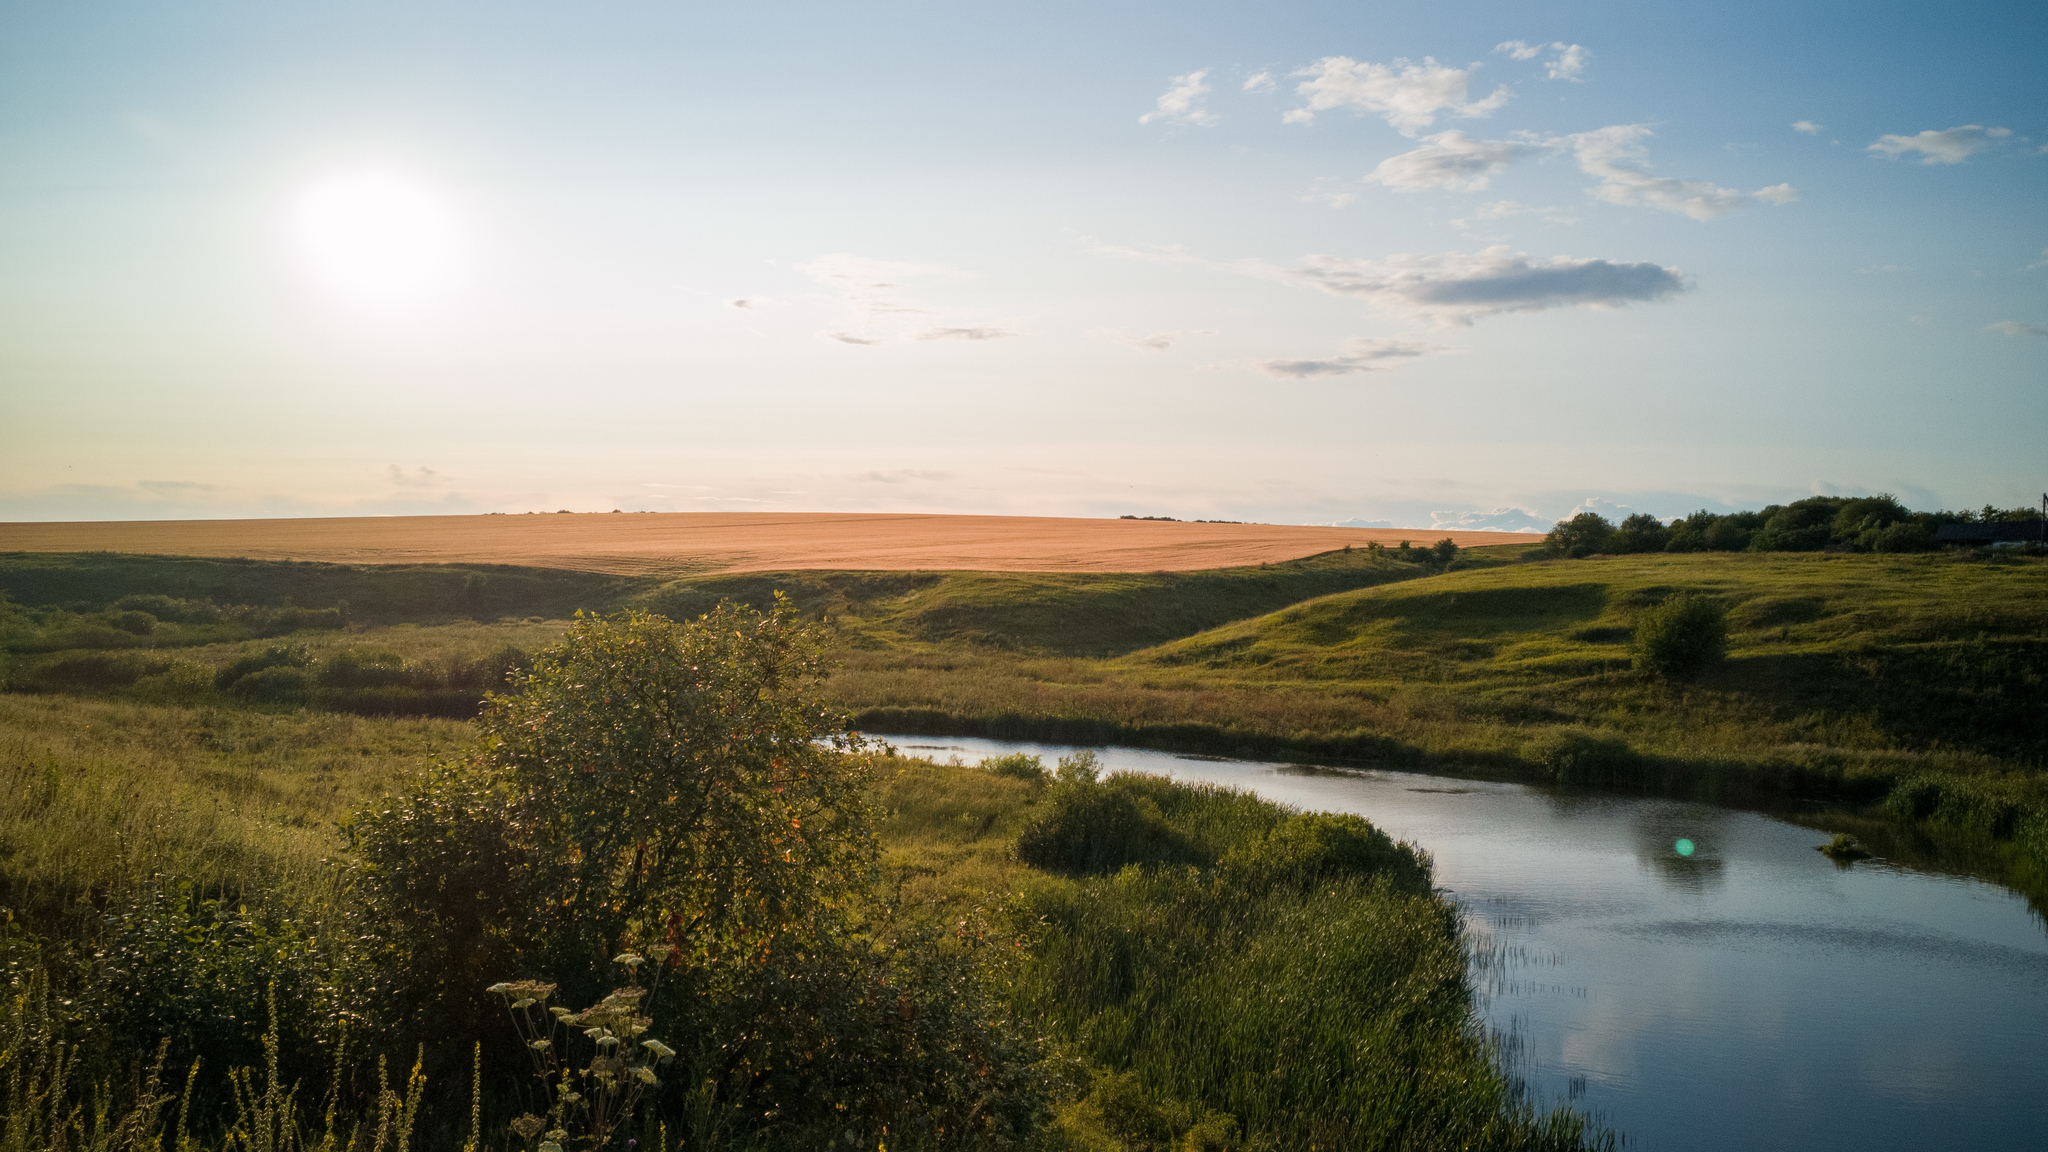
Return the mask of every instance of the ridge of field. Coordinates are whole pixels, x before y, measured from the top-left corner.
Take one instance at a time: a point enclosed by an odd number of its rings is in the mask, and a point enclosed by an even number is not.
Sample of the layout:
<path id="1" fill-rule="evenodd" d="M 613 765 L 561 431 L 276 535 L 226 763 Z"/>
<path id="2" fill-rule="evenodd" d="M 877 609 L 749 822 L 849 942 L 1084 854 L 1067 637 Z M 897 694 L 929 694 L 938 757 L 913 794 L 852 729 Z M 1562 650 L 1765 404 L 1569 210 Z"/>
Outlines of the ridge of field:
<path id="1" fill-rule="evenodd" d="M 542 514 L 0 524 L 0 552 L 67 553 L 86 552 L 364 564 L 466 563 L 523 566 L 636 576 L 783 570 L 911 570 L 1049 572 L 1184 571 L 1279 562 L 1369 542 L 1430 544 L 1447 537 L 1462 547 L 1536 542 L 1541 534 L 1049 517 L 855 513 L 553 513 Z"/>

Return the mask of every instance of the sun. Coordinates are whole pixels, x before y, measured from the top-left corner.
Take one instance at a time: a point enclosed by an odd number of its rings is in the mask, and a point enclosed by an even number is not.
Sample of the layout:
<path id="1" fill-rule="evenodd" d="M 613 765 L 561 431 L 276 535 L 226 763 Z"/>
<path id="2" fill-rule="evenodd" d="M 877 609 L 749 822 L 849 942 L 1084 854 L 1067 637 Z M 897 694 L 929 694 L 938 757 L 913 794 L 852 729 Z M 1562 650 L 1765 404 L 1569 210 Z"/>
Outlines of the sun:
<path id="1" fill-rule="evenodd" d="M 428 183 L 394 171 L 363 170 L 331 174 L 315 180 L 299 191 L 291 216 L 291 234 L 313 280 L 325 291 L 349 306 L 376 312 L 408 312 L 445 295 L 462 279 L 462 234 L 459 218 L 448 198 Z"/>

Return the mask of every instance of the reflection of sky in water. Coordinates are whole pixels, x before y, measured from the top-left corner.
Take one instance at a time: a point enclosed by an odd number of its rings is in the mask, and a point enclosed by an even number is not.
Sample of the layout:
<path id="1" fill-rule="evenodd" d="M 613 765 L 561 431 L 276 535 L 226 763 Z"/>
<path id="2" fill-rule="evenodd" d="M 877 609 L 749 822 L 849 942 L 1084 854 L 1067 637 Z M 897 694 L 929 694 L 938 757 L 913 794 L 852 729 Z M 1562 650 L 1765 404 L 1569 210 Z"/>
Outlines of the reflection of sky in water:
<path id="1" fill-rule="evenodd" d="M 1572 1099 L 1625 1131 L 1630 1147 L 1653 1149 L 2012 1148 L 2048 1145 L 2048 936 L 2020 897 L 1980 882 L 1865 865 L 1842 871 L 1814 850 L 1825 835 L 1756 814 L 1672 800 L 1552 795 L 1527 787 L 1398 773 L 1320 774 L 1268 764 L 1193 759 L 1129 749 L 1096 749 L 1107 767 L 1238 786 L 1302 808 L 1357 812 L 1434 855 L 1437 881 L 1462 904 L 1477 947 L 1499 958 L 1479 971 L 1488 1023 L 1515 1038 L 1521 1073 L 1541 1101 Z M 903 738 L 903 751 L 944 761 L 1022 750 L 1052 758 L 1070 748 L 960 738 Z"/>

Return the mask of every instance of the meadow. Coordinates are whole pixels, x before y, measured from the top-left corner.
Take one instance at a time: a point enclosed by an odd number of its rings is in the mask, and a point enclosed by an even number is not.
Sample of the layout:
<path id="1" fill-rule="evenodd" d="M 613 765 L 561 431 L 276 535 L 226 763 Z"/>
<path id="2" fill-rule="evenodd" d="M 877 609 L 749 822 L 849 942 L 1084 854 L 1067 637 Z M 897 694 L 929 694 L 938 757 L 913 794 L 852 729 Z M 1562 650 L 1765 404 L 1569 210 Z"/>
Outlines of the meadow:
<path id="1" fill-rule="evenodd" d="M 1652 554 L 1553 561 L 1511 544 L 1456 552 L 1356 547 L 1275 563 L 1182 572 L 788 572 L 659 577 L 483 565 L 352 565 L 86 554 L 0 556 L 0 890 L 12 1000 L 3 1027 L 13 1131 L 34 1108 L 79 1107 L 72 1144 L 118 1147 L 119 1102 L 138 1097 L 155 1038 L 174 1037 L 166 1075 L 203 1059 L 190 1110 L 201 1143 L 249 1139 L 252 1111 L 211 1077 L 282 1054 L 276 1077 L 325 1091 L 366 1141 L 399 1114 L 346 1044 L 344 1022 L 402 1070 L 409 1058 L 364 972 L 347 828 L 473 746 L 478 701 L 563 638 L 577 609 L 693 618 L 722 604 L 786 605 L 821 630 L 831 671 L 817 697 L 867 730 L 1127 744 L 1684 795 L 1770 808 L 1855 834 L 1894 856 L 2048 894 L 2048 730 L 2038 707 L 2048 643 L 2048 564 L 2014 555 Z M 953 1070 L 1000 1067 L 1007 1138 L 1056 1147 L 1580 1147 L 1608 1139 L 1573 1114 L 1530 1111 L 1473 1021 L 1459 926 L 1414 854 L 1243 797 L 1131 780 L 1097 782 L 881 758 L 870 785 L 880 852 L 847 965 L 933 1011 L 891 1025 L 920 1039 L 856 1031 L 805 1041 L 903 1053 L 955 1052 Z M 1730 621 L 1728 659 L 1687 682 L 1633 670 L 1628 645 L 1637 617 L 1681 592 L 1711 599 Z M 416 1122 L 422 1147 L 464 1143 L 471 1039 L 445 1034 L 426 1053 L 432 1100 Z M 733 1148 L 772 1130 L 786 1143 L 826 1138 L 727 1118 L 648 1139 Z M 503 1133 L 505 1063 L 480 1048 L 476 1105 Z M 821 1002 L 871 985 L 811 973 Z M 66 1100 L 34 1093 L 69 1058 Z M 892 1146 L 948 1145 L 935 1129 L 912 1139 L 899 1124 Z M 1345 1006 L 1327 1020 L 1301 1011 L 1310 1002 Z"/>

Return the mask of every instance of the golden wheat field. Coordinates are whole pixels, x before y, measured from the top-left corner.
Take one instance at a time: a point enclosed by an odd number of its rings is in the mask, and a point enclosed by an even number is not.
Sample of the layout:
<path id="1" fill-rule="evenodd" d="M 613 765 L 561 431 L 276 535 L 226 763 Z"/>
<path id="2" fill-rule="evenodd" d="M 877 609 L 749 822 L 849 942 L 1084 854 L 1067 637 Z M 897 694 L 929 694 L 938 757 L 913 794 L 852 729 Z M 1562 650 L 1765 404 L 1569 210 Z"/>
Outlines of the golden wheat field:
<path id="1" fill-rule="evenodd" d="M 546 514 L 0 524 L 0 552 L 96 552 L 380 564 L 457 562 L 506 564 L 636 575 L 812 569 L 1061 572 L 1182 571 L 1277 562 L 1369 542 L 1428 544 L 1448 536 L 1462 546 L 1538 541 L 1533 534 L 1010 516 L 814 513 L 558 513 Z"/>

